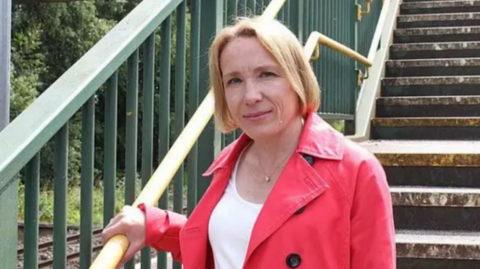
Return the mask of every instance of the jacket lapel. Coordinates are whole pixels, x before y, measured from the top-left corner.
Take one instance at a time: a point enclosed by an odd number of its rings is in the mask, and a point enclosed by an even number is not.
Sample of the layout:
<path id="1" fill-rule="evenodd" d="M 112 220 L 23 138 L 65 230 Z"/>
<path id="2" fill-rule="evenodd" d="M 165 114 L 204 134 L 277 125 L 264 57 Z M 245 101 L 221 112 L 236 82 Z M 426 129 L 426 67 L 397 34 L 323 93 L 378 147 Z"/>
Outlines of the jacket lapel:
<path id="1" fill-rule="evenodd" d="M 204 269 L 206 265 L 209 254 L 209 248 L 208 229 L 210 217 L 215 207 L 221 198 L 224 192 L 233 170 L 235 161 L 242 150 L 251 140 L 243 134 L 239 139 L 229 145 L 212 164 L 208 170 L 202 175 L 209 176 L 215 173 L 210 185 L 195 209 L 189 217 L 181 232 L 182 252 L 182 260 L 185 268 L 191 268 Z"/>
<path id="2" fill-rule="evenodd" d="M 246 263 L 257 247 L 277 230 L 298 210 L 319 196 L 330 187 L 327 184 L 322 178 L 299 153 L 295 153 L 290 159 L 267 199 L 258 217 L 253 229 L 246 257 Z"/>
<path id="3" fill-rule="evenodd" d="M 216 175 L 210 186 L 204 195 L 205 199 L 201 199 L 196 208 L 189 217 L 187 222 L 181 232 L 181 242 L 182 258 L 185 268 L 191 268 L 204 269 L 207 261 L 209 244 L 208 243 L 208 228 L 210 216 L 218 202 L 222 196 L 229 178 L 230 172 L 226 169 L 222 169 Z"/>

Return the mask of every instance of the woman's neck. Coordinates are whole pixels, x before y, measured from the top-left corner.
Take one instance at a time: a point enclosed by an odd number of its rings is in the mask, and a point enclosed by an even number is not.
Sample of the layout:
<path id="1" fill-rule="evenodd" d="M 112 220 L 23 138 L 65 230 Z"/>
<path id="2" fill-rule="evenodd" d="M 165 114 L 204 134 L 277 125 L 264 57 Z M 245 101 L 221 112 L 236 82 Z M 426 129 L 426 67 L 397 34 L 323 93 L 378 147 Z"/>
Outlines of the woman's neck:
<path id="1" fill-rule="evenodd" d="M 269 169 L 276 165 L 283 159 L 289 155 L 291 155 L 297 146 L 303 127 L 303 123 L 301 117 L 293 120 L 290 125 L 281 132 L 273 137 L 258 138 L 254 139 L 254 142 L 251 147 L 251 151 L 253 151 L 254 155 L 262 160 L 262 165 L 266 166 L 265 169 Z"/>

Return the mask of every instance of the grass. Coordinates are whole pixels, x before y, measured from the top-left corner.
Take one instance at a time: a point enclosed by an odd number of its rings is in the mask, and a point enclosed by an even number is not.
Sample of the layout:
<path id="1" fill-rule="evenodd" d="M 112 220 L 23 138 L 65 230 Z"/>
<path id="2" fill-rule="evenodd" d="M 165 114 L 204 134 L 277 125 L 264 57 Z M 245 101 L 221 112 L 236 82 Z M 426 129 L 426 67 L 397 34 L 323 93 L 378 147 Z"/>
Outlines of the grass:
<path id="1" fill-rule="evenodd" d="M 81 203 L 80 199 L 81 195 L 80 186 L 70 186 L 67 191 L 67 225 L 80 225 L 80 215 Z M 53 189 L 50 185 L 49 187 L 44 187 L 40 190 L 39 197 L 39 223 L 53 223 L 54 201 L 54 194 Z M 93 221 L 94 225 L 102 225 L 103 221 L 103 186 L 95 186 L 93 194 Z M 23 222 L 24 218 L 24 207 L 25 199 L 24 190 L 25 186 L 21 184 L 19 190 L 18 220 Z M 115 212 L 119 212 L 124 205 L 124 188 L 116 188 L 116 208 Z"/>

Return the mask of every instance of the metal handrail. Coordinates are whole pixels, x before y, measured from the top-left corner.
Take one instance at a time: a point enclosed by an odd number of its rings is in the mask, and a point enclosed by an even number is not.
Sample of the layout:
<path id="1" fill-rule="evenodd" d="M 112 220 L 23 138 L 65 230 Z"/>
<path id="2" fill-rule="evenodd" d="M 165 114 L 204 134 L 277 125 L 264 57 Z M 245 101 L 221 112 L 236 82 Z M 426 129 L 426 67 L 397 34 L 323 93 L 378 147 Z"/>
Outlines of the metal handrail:
<path id="1" fill-rule="evenodd" d="M 24 111 L 0 133 L 0 196 L 14 180 L 16 175 L 28 162 L 52 137 L 86 102 L 97 90 L 147 38 L 175 9 L 183 0 L 145 0 L 133 10 L 45 91 Z"/>
<path id="2" fill-rule="evenodd" d="M 341 44 L 334 40 L 316 31 L 311 33 L 305 45 L 306 49 L 314 51 L 314 53 L 310 60 L 315 60 L 319 59 L 320 55 L 320 45 L 324 45 L 331 49 L 341 53 L 366 66 L 366 77 L 360 76 L 359 79 L 359 84 L 361 84 L 361 80 L 368 79 L 369 69 L 372 65 L 372 61 L 363 56 L 357 52 L 342 44 Z"/>

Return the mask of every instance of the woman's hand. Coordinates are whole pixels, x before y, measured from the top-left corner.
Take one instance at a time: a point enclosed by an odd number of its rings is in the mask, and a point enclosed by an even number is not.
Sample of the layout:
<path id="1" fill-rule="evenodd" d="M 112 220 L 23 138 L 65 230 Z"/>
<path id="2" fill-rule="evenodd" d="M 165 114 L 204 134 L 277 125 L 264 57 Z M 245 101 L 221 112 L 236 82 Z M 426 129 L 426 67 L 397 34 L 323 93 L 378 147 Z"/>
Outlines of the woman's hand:
<path id="1" fill-rule="evenodd" d="M 105 228 L 102 234 L 104 245 L 108 239 L 116 235 L 121 234 L 125 235 L 129 241 L 129 246 L 119 265 L 123 265 L 127 261 L 134 256 L 134 254 L 143 248 L 145 243 L 145 214 L 139 209 L 135 207 L 129 206 L 125 206 L 118 215 L 113 218 Z"/>

